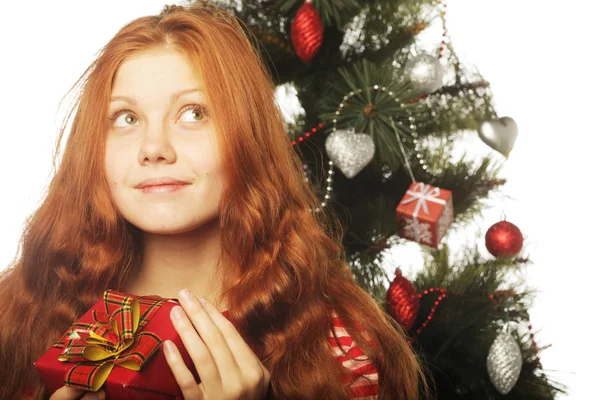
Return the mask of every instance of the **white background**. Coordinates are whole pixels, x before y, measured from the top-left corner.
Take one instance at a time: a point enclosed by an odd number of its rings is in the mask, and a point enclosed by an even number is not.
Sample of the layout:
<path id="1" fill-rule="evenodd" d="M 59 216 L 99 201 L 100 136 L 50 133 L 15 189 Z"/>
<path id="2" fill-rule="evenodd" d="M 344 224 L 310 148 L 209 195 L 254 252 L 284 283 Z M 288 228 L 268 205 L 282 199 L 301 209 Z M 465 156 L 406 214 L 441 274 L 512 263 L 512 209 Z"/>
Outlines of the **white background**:
<path id="1" fill-rule="evenodd" d="M 508 220 L 518 225 L 526 237 L 526 249 L 535 263 L 524 271 L 530 285 L 539 290 L 531 315 L 538 345 L 553 344 L 542 355 L 542 362 L 549 374 L 570 386 L 568 399 L 585 400 L 597 398 L 594 370 L 598 369 L 597 332 L 597 280 L 599 264 L 595 246 L 598 242 L 598 214 L 597 163 L 599 139 L 597 117 L 599 113 L 597 63 L 599 51 L 595 29 L 600 9 L 593 1 L 552 2 L 537 0 L 463 0 L 448 2 L 447 15 L 449 35 L 461 60 L 476 65 L 491 85 L 498 114 L 513 117 L 519 126 L 519 138 L 501 175 L 509 180 L 502 192 L 510 198 L 497 199 L 478 221 L 448 239 L 454 248 L 466 242 L 482 246 L 485 230 L 505 213 Z M 86 2 L 71 0 L 39 1 L 11 2 L 3 5 L 0 29 L 0 130 L 3 151 L 0 160 L 2 204 L 0 211 L 0 268 L 5 268 L 15 256 L 24 220 L 35 209 L 50 178 L 51 155 L 65 108 L 58 109 L 58 102 L 93 59 L 95 54 L 124 24 L 137 17 L 160 12 L 164 0 Z M 412 276 L 421 266 L 418 247 L 409 244 L 394 249 L 394 258 L 389 265 L 390 279 L 395 266 L 400 266 Z M 467 150 L 473 154 L 486 154 L 491 151 L 472 133 Z M 439 40 L 441 33 L 428 31 L 422 36 L 435 41 Z"/>

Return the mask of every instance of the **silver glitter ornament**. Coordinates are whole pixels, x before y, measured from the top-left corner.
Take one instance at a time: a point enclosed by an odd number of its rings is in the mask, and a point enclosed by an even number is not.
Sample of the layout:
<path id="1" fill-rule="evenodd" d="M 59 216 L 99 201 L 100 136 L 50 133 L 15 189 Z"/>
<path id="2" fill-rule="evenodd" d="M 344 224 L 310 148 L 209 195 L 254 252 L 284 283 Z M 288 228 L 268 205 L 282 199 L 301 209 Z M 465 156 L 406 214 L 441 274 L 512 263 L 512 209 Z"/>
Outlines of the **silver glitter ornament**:
<path id="1" fill-rule="evenodd" d="M 332 161 L 342 172 L 346 177 L 350 179 L 357 175 L 372 159 L 375 153 L 375 145 L 372 137 L 368 134 L 356 133 L 353 128 L 350 130 L 338 130 L 330 134 L 327 138 L 325 144 L 326 151 Z"/>
<path id="2" fill-rule="evenodd" d="M 509 117 L 503 117 L 499 119 L 491 121 L 485 121 L 481 123 L 478 130 L 479 136 L 483 142 L 506 157 L 509 155 L 512 150 L 518 134 L 518 129 L 515 121 Z"/>
<path id="3" fill-rule="evenodd" d="M 410 58 L 405 67 L 405 72 L 413 83 L 418 91 L 422 94 L 430 94 L 442 87 L 443 83 L 444 68 L 436 57 L 433 56 L 426 53 L 418 53 L 417 55 Z"/>
<path id="4" fill-rule="evenodd" d="M 511 334 L 507 332 L 502 332 L 495 339 L 490 349 L 487 359 L 487 369 L 492 383 L 501 394 L 505 395 L 509 393 L 517 382 L 522 368 L 522 356 L 518 344 Z"/>

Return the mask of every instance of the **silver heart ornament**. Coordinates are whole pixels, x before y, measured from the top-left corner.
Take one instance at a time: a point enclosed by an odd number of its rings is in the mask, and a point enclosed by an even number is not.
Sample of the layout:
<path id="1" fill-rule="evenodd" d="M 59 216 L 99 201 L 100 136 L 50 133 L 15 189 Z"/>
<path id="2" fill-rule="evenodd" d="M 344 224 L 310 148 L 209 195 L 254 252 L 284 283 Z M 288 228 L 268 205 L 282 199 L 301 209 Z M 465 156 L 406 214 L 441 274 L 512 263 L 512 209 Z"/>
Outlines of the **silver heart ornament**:
<path id="1" fill-rule="evenodd" d="M 508 157 L 508 156 L 512 150 L 518 134 L 518 130 L 516 122 L 511 117 L 503 117 L 498 120 L 486 121 L 481 123 L 478 130 L 479 136 L 483 142 L 493 149 Z"/>
<path id="2" fill-rule="evenodd" d="M 375 153 L 375 145 L 372 137 L 367 134 L 354 133 L 354 128 L 350 131 L 346 130 L 338 130 L 330 134 L 327 138 L 325 144 L 326 151 L 332 161 L 342 172 L 346 177 L 350 179 L 357 175 L 372 159 Z"/>

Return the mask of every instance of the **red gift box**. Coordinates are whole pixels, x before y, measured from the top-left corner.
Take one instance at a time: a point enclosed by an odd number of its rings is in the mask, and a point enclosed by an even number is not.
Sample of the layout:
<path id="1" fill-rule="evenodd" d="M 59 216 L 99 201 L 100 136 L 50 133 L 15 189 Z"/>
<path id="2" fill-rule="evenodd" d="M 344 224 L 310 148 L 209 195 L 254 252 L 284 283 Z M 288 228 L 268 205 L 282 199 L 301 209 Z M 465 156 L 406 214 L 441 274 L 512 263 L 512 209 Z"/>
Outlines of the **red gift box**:
<path id="1" fill-rule="evenodd" d="M 452 195 L 451 191 L 440 188 L 419 182 L 413 182 L 403 198 L 398 205 L 396 209 L 396 215 L 401 237 L 403 237 L 431 247 L 436 248 L 453 220 L 453 210 Z"/>
<path id="2" fill-rule="evenodd" d="M 170 319 L 170 310 L 179 303 L 177 299 L 162 298 L 158 296 L 137 296 L 118 292 L 108 289 L 100 300 L 66 331 L 60 340 L 56 343 L 34 363 L 50 395 L 66 384 L 76 389 L 96 391 L 102 388 L 109 400 L 128 399 L 150 400 L 183 399 L 183 395 L 163 353 L 162 341 L 171 340 L 177 347 L 186 365 L 195 377 L 196 383 L 200 381 L 194 365 Z M 222 315 L 229 317 L 226 310 Z"/>

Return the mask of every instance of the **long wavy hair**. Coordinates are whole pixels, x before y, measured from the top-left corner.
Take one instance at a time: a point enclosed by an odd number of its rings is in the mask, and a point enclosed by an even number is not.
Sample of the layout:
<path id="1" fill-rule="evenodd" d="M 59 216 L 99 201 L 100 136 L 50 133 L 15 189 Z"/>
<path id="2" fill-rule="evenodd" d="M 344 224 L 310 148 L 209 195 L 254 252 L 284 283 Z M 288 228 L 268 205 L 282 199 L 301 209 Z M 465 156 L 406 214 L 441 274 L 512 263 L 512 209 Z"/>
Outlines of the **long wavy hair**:
<path id="1" fill-rule="evenodd" d="M 220 300 L 227 299 L 231 319 L 242 336 L 257 345 L 257 355 L 271 373 L 272 397 L 279 399 L 348 399 L 349 387 L 341 381 L 359 379 L 335 360 L 328 338 L 333 329 L 331 313 L 334 309 L 355 341 L 379 372 L 379 399 L 419 399 L 424 380 L 422 369 L 400 326 L 356 283 L 346 262 L 340 222 L 329 212 L 314 212 L 321 204 L 303 177 L 302 163 L 285 135 L 285 124 L 274 98 L 274 84 L 241 20 L 215 6 L 197 3 L 190 6 L 166 6 L 159 15 L 141 17 L 127 24 L 106 44 L 69 92 L 79 88 L 77 100 L 62 124 L 54 157 L 54 174 L 40 207 L 27 219 L 16 257 L 0 277 L 0 399 L 22 398 L 28 390 L 36 400 L 49 397 L 33 363 L 110 288 L 118 291 L 140 262 L 140 233 L 120 215 L 112 200 L 103 170 L 108 108 L 112 84 L 119 66 L 131 55 L 157 46 L 176 49 L 185 57 L 205 86 L 222 153 L 226 184 L 219 204 L 222 251 L 234 268 L 224 273 Z M 73 112 L 74 116 L 59 167 L 57 161 L 61 141 Z"/>

